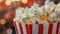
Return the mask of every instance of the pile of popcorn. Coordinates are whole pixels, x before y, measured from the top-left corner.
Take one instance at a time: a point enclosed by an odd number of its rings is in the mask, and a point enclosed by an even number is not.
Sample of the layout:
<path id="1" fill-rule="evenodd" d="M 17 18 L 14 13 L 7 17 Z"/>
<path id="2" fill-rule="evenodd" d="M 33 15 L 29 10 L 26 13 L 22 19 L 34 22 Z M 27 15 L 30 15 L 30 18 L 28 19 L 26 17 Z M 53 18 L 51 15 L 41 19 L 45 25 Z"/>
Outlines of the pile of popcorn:
<path id="1" fill-rule="evenodd" d="M 24 8 L 20 7 L 17 9 L 16 10 L 16 15 L 14 19 L 14 21 L 24 23 L 30 23 L 28 24 L 36 23 L 36 21 L 39 23 L 43 23 L 44 21 L 49 23 L 53 23 L 58 22 L 60 21 L 60 3 L 56 5 L 56 4 L 53 3 L 55 2 L 51 2 L 47 1 L 44 3 L 46 4 L 40 7 L 39 6 L 37 3 L 34 3 L 29 9 L 28 7 Z"/>

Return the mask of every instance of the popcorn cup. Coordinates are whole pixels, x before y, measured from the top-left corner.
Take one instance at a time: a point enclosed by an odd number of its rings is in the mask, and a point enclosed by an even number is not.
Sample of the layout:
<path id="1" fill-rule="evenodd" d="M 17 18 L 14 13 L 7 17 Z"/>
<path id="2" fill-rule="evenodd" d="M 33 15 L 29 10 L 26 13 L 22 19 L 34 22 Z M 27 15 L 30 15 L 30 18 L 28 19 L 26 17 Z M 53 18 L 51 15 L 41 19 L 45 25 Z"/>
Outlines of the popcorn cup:
<path id="1" fill-rule="evenodd" d="M 19 23 L 14 21 L 14 25 L 16 33 L 17 34 L 58 34 L 59 32 L 59 22 L 50 24 L 49 23 L 45 23 L 35 24 L 29 24 Z"/>
<path id="2" fill-rule="evenodd" d="M 60 22 L 59 24 L 59 34 L 60 32 Z"/>

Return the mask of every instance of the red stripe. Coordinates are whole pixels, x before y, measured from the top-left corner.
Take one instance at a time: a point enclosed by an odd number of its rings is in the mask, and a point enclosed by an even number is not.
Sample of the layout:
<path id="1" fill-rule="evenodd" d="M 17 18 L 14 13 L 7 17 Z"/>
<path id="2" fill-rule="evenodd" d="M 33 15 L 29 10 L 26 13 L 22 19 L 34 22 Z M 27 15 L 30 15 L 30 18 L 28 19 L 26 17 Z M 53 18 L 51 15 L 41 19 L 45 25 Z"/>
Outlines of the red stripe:
<path id="1" fill-rule="evenodd" d="M 59 33 L 60 31 L 60 21 L 59 23 Z"/>
<path id="2" fill-rule="evenodd" d="M 31 34 L 32 34 L 33 25 L 31 24 L 29 24 L 29 27 L 30 31 L 29 29 L 30 33 Z"/>
<path id="3" fill-rule="evenodd" d="M 53 24 L 49 24 L 48 34 L 52 34 L 53 26 Z"/>
<path id="4" fill-rule="evenodd" d="M 58 34 L 59 30 L 59 22 L 57 25 L 56 34 Z"/>
<path id="5" fill-rule="evenodd" d="M 43 24 L 41 24 L 39 25 L 38 34 L 43 34 Z"/>
<path id="6" fill-rule="evenodd" d="M 17 30 L 16 22 L 14 22 L 14 26 L 15 28 L 16 34 L 18 34 L 18 28 Z"/>
<path id="7" fill-rule="evenodd" d="M 27 34 L 30 34 L 29 30 L 29 26 L 30 25 L 26 24 L 26 28 Z"/>
<path id="8" fill-rule="evenodd" d="M 19 23 L 21 34 L 23 34 L 22 24 L 20 23 Z"/>

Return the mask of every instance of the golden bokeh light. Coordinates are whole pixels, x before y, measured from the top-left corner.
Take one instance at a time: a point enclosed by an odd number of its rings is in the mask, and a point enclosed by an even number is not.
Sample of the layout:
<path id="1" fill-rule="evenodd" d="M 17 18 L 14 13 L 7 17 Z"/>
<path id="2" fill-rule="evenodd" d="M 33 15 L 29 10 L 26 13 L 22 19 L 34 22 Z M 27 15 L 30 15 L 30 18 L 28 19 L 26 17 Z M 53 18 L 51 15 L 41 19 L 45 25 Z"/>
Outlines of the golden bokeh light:
<path id="1" fill-rule="evenodd" d="M 6 30 L 7 34 L 12 34 L 13 30 L 12 32 L 12 29 L 7 29 L 7 32 Z"/>
<path id="2" fill-rule="evenodd" d="M 21 0 L 22 3 L 25 4 L 29 1 L 27 0 Z"/>
<path id="3" fill-rule="evenodd" d="M 11 5 L 11 1 L 10 0 L 6 0 L 5 3 L 7 6 Z"/>
<path id="4" fill-rule="evenodd" d="M 3 2 L 3 0 L 0 0 L 0 2 Z"/>
<path id="5" fill-rule="evenodd" d="M 6 24 L 6 20 L 5 19 L 1 19 L 0 22 L 1 26 L 2 25 Z"/>

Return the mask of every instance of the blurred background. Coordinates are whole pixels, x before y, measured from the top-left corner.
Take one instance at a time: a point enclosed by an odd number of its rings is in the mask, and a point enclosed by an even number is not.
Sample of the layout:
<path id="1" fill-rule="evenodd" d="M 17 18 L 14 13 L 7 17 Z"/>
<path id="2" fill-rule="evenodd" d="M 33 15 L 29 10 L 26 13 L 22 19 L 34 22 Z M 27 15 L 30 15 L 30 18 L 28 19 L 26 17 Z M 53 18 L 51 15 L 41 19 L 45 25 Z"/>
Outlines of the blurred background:
<path id="1" fill-rule="evenodd" d="M 41 6 L 45 4 L 43 3 L 47 0 L 27 0 L 29 1 L 25 0 L 20 1 L 22 0 L 0 0 L 0 34 L 9 34 L 10 31 L 11 34 L 15 34 L 15 31 L 13 23 L 13 19 L 15 15 L 15 10 L 19 7 L 25 7 L 23 8 L 28 7 L 29 7 L 35 2 L 39 4 L 39 6 Z M 50 0 L 48 1 L 52 1 L 56 4 L 59 3 L 60 0 Z M 27 2 L 26 3 L 26 1 L 27 1 Z"/>

